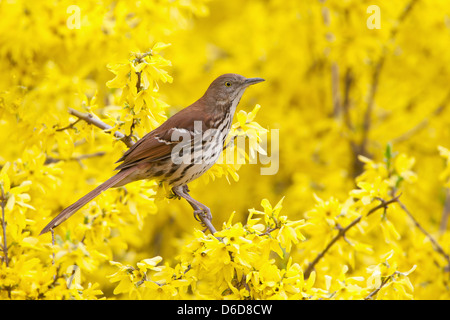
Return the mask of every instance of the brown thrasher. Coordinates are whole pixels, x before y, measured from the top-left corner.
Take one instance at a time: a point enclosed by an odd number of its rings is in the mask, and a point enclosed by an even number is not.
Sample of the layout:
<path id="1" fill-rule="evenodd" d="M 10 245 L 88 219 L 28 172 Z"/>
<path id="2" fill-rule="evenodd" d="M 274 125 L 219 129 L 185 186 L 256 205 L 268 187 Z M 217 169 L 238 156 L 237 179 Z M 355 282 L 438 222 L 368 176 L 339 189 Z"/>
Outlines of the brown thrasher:
<path id="1" fill-rule="evenodd" d="M 65 209 L 57 216 L 42 230 L 40 234 L 46 233 L 62 223 L 87 203 L 109 188 L 122 186 L 134 181 L 145 179 L 157 179 L 168 184 L 176 196 L 186 199 L 194 210 L 194 217 L 198 220 L 198 214 L 205 214 L 208 219 L 212 218 L 209 208 L 191 197 L 188 193 L 187 184 L 205 173 L 218 159 L 223 149 L 225 140 L 228 134 L 236 108 L 246 88 L 251 85 L 264 81 L 260 78 L 246 78 L 237 74 L 224 74 L 215 79 L 201 98 L 191 105 L 175 114 L 160 126 L 147 134 L 130 147 L 117 162 L 123 162 L 115 169 L 120 171 L 109 179 Z"/>

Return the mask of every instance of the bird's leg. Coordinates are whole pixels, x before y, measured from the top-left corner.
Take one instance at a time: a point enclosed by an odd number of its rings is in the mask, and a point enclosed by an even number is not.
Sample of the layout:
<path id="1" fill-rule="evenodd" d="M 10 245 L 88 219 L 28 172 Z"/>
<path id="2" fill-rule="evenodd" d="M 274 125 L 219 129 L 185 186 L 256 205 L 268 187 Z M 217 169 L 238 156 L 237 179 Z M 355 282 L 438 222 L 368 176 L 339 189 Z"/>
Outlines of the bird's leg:
<path id="1" fill-rule="evenodd" d="M 185 199 L 191 206 L 194 210 L 194 216 L 197 221 L 200 221 L 199 216 L 203 213 L 207 219 L 211 221 L 212 217 L 210 209 L 206 206 L 198 201 L 192 198 L 188 193 L 189 189 L 188 189 L 187 185 L 184 185 L 180 187 L 176 187 L 172 188 L 172 191 L 178 196 Z"/>
<path id="2" fill-rule="evenodd" d="M 197 221 L 201 222 L 201 220 L 199 218 L 199 214 L 203 212 L 201 208 L 196 204 L 189 200 L 185 198 L 194 210 L 194 217 Z M 182 193 L 189 196 L 189 197 L 191 196 L 187 193 L 190 191 L 187 185 L 183 185 L 182 188 Z"/>
<path id="3" fill-rule="evenodd" d="M 197 221 L 201 222 L 201 221 L 198 216 L 199 216 L 200 213 L 203 212 L 201 208 L 199 207 L 194 203 L 190 202 L 189 200 L 185 198 L 187 201 L 191 206 L 194 210 L 194 217 Z"/>
<path id="4" fill-rule="evenodd" d="M 211 222 L 212 216 L 209 208 L 204 205 L 198 201 L 192 198 L 188 193 L 189 190 L 186 184 L 182 186 L 175 187 L 171 189 L 174 193 L 174 194 L 185 199 L 191 206 L 194 210 L 194 217 L 197 221 L 201 222 L 202 226 L 206 226 L 206 229 L 202 231 L 204 232 L 208 229 L 213 234 L 217 232 Z"/>
<path id="5" fill-rule="evenodd" d="M 212 221 L 212 215 L 210 210 L 207 206 L 196 200 L 192 198 L 189 194 L 189 190 L 187 185 L 183 185 L 183 198 L 187 200 L 190 205 L 194 208 L 194 215 L 197 219 L 200 214 L 205 214 L 207 219 L 211 221 Z"/>
<path id="6" fill-rule="evenodd" d="M 186 184 L 182 186 L 175 187 L 171 189 L 176 195 L 185 199 L 191 206 L 194 210 L 194 216 L 196 220 L 201 221 L 202 225 L 205 226 L 213 235 L 217 232 L 211 222 L 212 216 L 209 208 L 194 199 L 188 194 L 188 189 Z"/>

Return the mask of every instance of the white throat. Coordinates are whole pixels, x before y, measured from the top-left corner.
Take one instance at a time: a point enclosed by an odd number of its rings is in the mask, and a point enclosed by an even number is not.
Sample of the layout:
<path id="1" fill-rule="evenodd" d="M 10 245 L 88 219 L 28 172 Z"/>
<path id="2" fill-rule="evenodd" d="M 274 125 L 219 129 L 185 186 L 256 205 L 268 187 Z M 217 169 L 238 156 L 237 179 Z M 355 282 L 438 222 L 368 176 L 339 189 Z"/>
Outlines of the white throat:
<path id="1" fill-rule="evenodd" d="M 239 105 L 240 100 L 246 89 L 246 87 L 244 87 L 238 92 L 232 102 L 232 104 L 230 110 L 230 115 L 233 116 L 236 110 L 238 103 Z"/>

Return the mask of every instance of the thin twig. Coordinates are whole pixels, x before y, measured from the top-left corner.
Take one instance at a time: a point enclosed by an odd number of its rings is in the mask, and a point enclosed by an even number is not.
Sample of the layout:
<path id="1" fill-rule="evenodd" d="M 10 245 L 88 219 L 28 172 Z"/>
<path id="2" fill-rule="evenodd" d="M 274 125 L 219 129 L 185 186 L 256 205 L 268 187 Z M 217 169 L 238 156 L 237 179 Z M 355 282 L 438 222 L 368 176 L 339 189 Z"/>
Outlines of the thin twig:
<path id="1" fill-rule="evenodd" d="M 60 263 L 59 265 L 56 266 L 56 272 L 54 276 L 53 277 L 53 281 L 48 286 L 48 288 L 52 288 L 57 284 L 57 280 L 58 280 L 60 276 L 59 274 L 61 267 Z"/>
<path id="2" fill-rule="evenodd" d="M 340 227 L 338 230 L 339 232 L 317 256 L 308 266 L 304 273 L 305 278 L 308 278 L 311 273 L 314 269 L 315 265 L 319 262 L 330 249 L 340 238 L 345 237 L 346 232 L 358 223 L 359 223 L 364 216 L 361 215 L 344 228 Z M 382 208 L 387 208 L 388 205 L 395 202 L 398 202 L 400 195 L 398 195 L 387 201 L 382 200 L 384 199 L 377 199 L 381 201 L 379 205 L 371 209 L 366 215 L 367 217 L 373 213 Z"/>
<path id="3" fill-rule="evenodd" d="M 77 270 L 78 266 L 76 264 L 72 266 L 73 268 L 72 272 L 67 282 L 66 281 L 67 287 L 67 289 L 71 289 L 71 286 Z"/>
<path id="4" fill-rule="evenodd" d="M 51 231 L 52 245 L 52 265 L 56 264 L 55 263 L 55 254 L 54 250 L 55 242 L 54 231 L 52 227 L 50 230 Z"/>
<path id="5" fill-rule="evenodd" d="M 448 105 L 450 101 L 450 90 L 441 102 L 432 112 L 428 117 L 424 119 L 415 126 L 404 133 L 402 135 L 395 138 L 390 141 L 393 143 L 397 143 L 402 142 L 410 138 L 428 126 L 432 118 L 437 117 L 445 110 Z"/>
<path id="6" fill-rule="evenodd" d="M 363 163 L 359 159 L 359 155 L 368 156 L 367 146 L 369 134 L 371 127 L 371 120 L 374 107 L 375 103 L 375 97 L 377 93 L 381 71 L 384 65 L 385 60 L 386 56 L 386 48 L 384 47 L 381 56 L 375 65 L 374 70 L 372 74 L 372 78 L 371 85 L 369 91 L 369 96 L 367 106 L 363 118 L 362 133 L 362 137 L 359 145 L 351 141 L 351 145 L 353 152 L 354 156 L 353 167 L 353 176 L 355 177 L 361 174 L 363 170 Z"/>
<path id="7" fill-rule="evenodd" d="M 141 54 L 139 53 L 134 53 L 134 54 L 136 57 L 133 61 L 139 64 L 145 61 L 144 58 L 150 55 L 150 56 L 152 55 L 152 51 L 151 50 L 149 51 Z M 136 85 L 137 91 L 138 93 L 142 90 L 141 85 L 141 79 L 142 71 L 138 72 L 135 72 L 138 77 Z"/>
<path id="8" fill-rule="evenodd" d="M 138 78 L 136 83 L 136 87 L 138 94 L 141 90 L 141 77 L 142 71 L 138 72 L 135 72 Z"/>
<path id="9" fill-rule="evenodd" d="M 100 151 L 102 152 L 98 152 L 90 154 L 86 154 L 75 157 L 72 157 L 66 160 L 67 161 L 78 161 L 78 162 L 82 160 L 96 157 L 100 157 L 106 154 L 107 153 Z M 44 164 L 46 165 L 59 162 L 65 160 L 65 159 L 54 158 L 52 157 L 47 156 L 47 157 Z"/>
<path id="10" fill-rule="evenodd" d="M 4 256 L 4 260 L 7 267 L 9 266 L 8 252 L 6 234 L 6 230 L 5 211 L 5 201 L 6 201 L 4 192 L 3 187 L 4 186 L 0 185 L 1 193 L 1 201 L 2 219 L 3 239 L 3 249 L 2 249 Z"/>
<path id="11" fill-rule="evenodd" d="M 341 111 L 342 107 L 341 106 L 341 100 L 339 84 L 339 67 L 337 63 L 333 62 L 331 66 L 331 82 L 333 110 L 333 117 L 337 117 Z"/>
<path id="12" fill-rule="evenodd" d="M 386 285 L 393 276 L 394 275 L 389 276 L 384 278 L 381 283 L 377 288 L 364 298 L 364 300 L 369 300 L 373 298 L 381 289 L 382 288 Z"/>
<path id="13" fill-rule="evenodd" d="M 439 230 L 442 235 L 446 230 L 447 228 L 448 219 L 450 214 L 450 190 L 449 188 L 445 188 L 445 194 L 446 192 L 444 207 L 442 211 L 442 215 Z"/>
<path id="14" fill-rule="evenodd" d="M 261 236 L 268 235 L 272 232 L 280 228 L 277 226 L 272 228 L 267 228 L 266 231 L 258 235 Z"/>
<path id="15" fill-rule="evenodd" d="M 374 104 L 375 97 L 377 92 L 380 76 L 381 71 L 384 65 L 387 54 L 387 47 L 386 44 L 383 48 L 382 54 L 379 59 L 375 65 L 374 71 L 372 75 L 372 82 L 369 93 L 369 98 L 367 108 L 364 116 L 363 131 L 363 138 L 361 144 L 361 149 L 364 150 L 371 124 L 371 116 Z M 392 28 L 390 36 L 389 42 L 392 42 L 395 38 L 398 32 L 400 24 L 403 22 L 411 11 L 417 0 L 411 0 L 405 7 L 397 20 L 397 24 Z"/>
<path id="16" fill-rule="evenodd" d="M 448 264 L 447 268 L 449 268 L 450 266 L 450 256 L 446 253 L 442 247 L 423 227 L 415 218 L 412 214 L 402 202 L 398 200 L 398 203 L 402 209 L 410 218 L 418 229 L 428 238 L 432 245 L 435 251 L 442 255 L 446 260 Z"/>
<path id="17" fill-rule="evenodd" d="M 74 122 L 65 127 L 54 130 L 57 131 L 64 131 L 64 130 L 73 128 L 75 125 L 76 124 L 80 121 L 82 120 L 79 118 Z"/>
<path id="18" fill-rule="evenodd" d="M 384 44 L 381 55 L 375 64 L 373 69 L 371 85 L 369 91 L 367 107 L 364 114 L 362 129 L 362 137 L 359 145 L 354 148 L 355 153 L 354 166 L 354 176 L 359 175 L 363 169 L 363 165 L 358 157 L 360 155 L 367 156 L 368 154 L 367 148 L 368 138 L 371 127 L 371 120 L 375 102 L 375 98 L 378 91 L 380 76 L 382 70 L 388 53 L 387 44 Z M 388 44 L 389 43 L 393 42 L 397 34 L 401 24 L 412 10 L 413 6 L 416 4 L 417 0 L 411 0 L 404 8 L 397 20 L 397 24 L 391 30 Z"/>
<path id="19" fill-rule="evenodd" d="M 370 131 L 371 123 L 371 115 L 373 110 L 375 97 L 378 90 L 379 79 L 381 71 L 384 65 L 385 59 L 385 55 L 384 52 L 376 64 L 372 76 L 372 83 L 370 89 L 368 102 L 366 111 L 365 111 L 363 123 L 363 136 L 361 144 L 365 145 L 367 141 L 368 132 Z"/>
<path id="20" fill-rule="evenodd" d="M 346 125 L 348 130 L 353 131 L 354 127 L 351 121 L 349 109 L 350 109 L 350 93 L 354 78 L 353 77 L 353 73 L 351 69 L 352 68 L 348 68 L 345 74 L 344 98 L 342 106 L 343 114 L 345 125 Z M 352 139 L 351 141 L 353 143 L 354 143 Z"/>
<path id="21" fill-rule="evenodd" d="M 341 111 L 341 98 L 339 86 L 339 66 L 336 62 L 332 62 L 331 68 L 330 73 L 331 71 L 331 87 L 333 110 L 333 117 L 337 117 Z M 325 0 L 319 0 L 320 3 L 322 3 L 322 19 L 324 24 L 327 29 L 329 29 L 331 20 L 329 8 L 325 4 Z M 328 42 L 332 42 L 334 38 L 333 32 L 329 31 L 324 35 Z"/>
<path id="22" fill-rule="evenodd" d="M 83 113 L 71 108 L 69 108 L 69 113 L 85 121 L 90 124 L 94 125 L 105 131 L 113 129 L 111 128 L 113 127 L 109 125 L 97 118 L 92 114 L 90 113 Z M 132 138 L 123 134 L 123 133 L 119 131 L 115 131 L 114 136 L 124 143 L 126 146 L 131 147 L 134 143 L 135 142 L 131 139 Z"/>
<path id="23" fill-rule="evenodd" d="M 73 127 L 78 121 L 83 120 L 89 124 L 93 125 L 105 131 L 111 130 L 113 127 L 107 124 L 96 117 L 90 113 L 84 113 L 71 108 L 67 111 L 72 115 L 78 118 L 78 120 L 66 127 L 56 130 L 61 131 Z M 127 147 L 131 147 L 135 143 L 132 138 L 132 135 L 135 124 L 134 119 L 130 131 L 130 135 L 126 135 L 119 131 L 115 131 L 114 136 L 124 143 Z M 151 49 L 150 51 L 140 54 L 135 53 L 135 61 L 139 63 L 142 62 L 145 57 L 153 55 Z M 141 72 L 136 72 L 138 79 L 136 86 L 138 93 L 141 89 Z"/>

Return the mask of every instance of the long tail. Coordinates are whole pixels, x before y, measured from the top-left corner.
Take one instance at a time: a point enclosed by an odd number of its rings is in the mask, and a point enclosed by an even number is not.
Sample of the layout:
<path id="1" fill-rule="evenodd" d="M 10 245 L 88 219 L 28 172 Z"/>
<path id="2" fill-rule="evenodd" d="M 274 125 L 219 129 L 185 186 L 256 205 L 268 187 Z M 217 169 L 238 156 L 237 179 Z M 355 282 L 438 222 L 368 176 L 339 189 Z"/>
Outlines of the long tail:
<path id="1" fill-rule="evenodd" d="M 131 168 L 123 170 L 119 172 L 115 175 L 103 183 L 81 198 L 71 205 L 66 208 L 57 216 L 41 231 L 40 235 L 41 235 L 49 231 L 59 225 L 66 220 L 86 204 L 99 195 L 104 191 L 114 186 L 119 182 L 123 180 L 135 170 L 135 167 L 131 167 Z"/>

